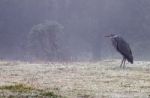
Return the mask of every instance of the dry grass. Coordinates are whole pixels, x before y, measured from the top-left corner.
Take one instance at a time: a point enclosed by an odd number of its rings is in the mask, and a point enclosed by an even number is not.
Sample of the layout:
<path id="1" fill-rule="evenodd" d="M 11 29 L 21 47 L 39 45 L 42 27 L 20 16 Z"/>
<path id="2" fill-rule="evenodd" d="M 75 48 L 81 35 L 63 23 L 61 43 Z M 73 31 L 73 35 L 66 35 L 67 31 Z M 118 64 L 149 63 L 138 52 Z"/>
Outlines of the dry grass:
<path id="1" fill-rule="evenodd" d="M 106 61 L 96 62 L 64 63 L 65 64 L 59 63 L 50 63 L 46 64 L 46 63 L 33 64 L 21 62 L 11 62 L 1 61 L 0 64 L 0 86 L 16 84 L 17 83 L 21 83 L 29 85 L 37 89 L 52 91 L 56 94 L 60 94 L 67 97 L 68 98 L 149 98 L 150 92 L 150 62 L 142 62 L 138 61 L 133 64 L 134 65 L 127 64 L 127 68 L 124 70 L 119 68 L 120 61 L 116 60 L 108 61 L 110 60 Z"/>

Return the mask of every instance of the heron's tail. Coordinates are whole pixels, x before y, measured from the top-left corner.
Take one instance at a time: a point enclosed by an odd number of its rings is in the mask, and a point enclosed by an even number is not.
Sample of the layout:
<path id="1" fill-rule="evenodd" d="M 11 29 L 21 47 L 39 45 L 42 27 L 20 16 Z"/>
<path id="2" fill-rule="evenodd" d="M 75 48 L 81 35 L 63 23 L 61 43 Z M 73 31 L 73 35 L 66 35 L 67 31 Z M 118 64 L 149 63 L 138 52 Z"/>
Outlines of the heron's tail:
<path id="1" fill-rule="evenodd" d="M 127 59 L 132 65 L 133 63 L 133 56 L 131 55 L 127 57 Z"/>
<path id="2" fill-rule="evenodd" d="M 133 64 L 133 60 L 129 63 Z"/>

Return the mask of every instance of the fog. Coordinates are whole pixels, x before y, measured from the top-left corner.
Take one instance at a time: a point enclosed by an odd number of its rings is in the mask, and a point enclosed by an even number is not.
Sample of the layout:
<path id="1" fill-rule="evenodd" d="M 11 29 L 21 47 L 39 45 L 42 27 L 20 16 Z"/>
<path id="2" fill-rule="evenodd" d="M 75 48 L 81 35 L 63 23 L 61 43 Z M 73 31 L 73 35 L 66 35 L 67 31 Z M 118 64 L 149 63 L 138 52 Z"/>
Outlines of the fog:
<path id="1" fill-rule="evenodd" d="M 26 60 L 32 59 L 30 58 L 39 59 L 43 58 L 47 60 L 52 60 L 52 58 L 62 60 L 100 60 L 105 59 L 122 58 L 113 48 L 109 39 L 105 38 L 104 35 L 112 33 L 116 33 L 121 35 L 130 45 L 133 52 L 133 55 L 136 60 L 150 60 L 150 39 L 149 41 L 150 35 L 150 1 L 148 0 L 0 0 L 0 55 L 1 59 Z M 47 22 L 54 22 L 61 25 L 61 31 L 56 32 L 56 37 L 53 44 L 47 44 L 45 50 L 45 54 L 42 52 L 44 49 L 42 49 L 37 46 L 33 49 L 29 48 L 29 44 L 32 43 L 29 38 L 35 26 L 39 27 L 41 26 L 37 24 L 43 24 Z M 54 48 L 50 51 L 51 47 L 55 46 L 54 43 L 57 44 L 57 53 Z M 52 43 L 49 39 L 53 39 L 53 36 L 47 37 L 47 35 L 42 35 L 48 38 L 49 43 Z M 55 55 L 51 53 L 56 52 Z M 33 54 L 31 53 L 36 52 Z"/>

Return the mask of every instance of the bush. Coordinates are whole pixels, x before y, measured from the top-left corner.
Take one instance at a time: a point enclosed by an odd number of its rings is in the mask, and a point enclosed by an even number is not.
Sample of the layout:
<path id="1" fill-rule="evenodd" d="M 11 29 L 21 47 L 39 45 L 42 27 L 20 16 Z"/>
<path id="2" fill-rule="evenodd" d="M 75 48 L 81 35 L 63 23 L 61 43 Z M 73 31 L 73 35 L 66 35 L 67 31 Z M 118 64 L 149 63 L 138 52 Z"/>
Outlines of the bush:
<path id="1" fill-rule="evenodd" d="M 59 43 L 59 40 L 58 35 L 62 32 L 63 26 L 60 24 L 56 22 L 46 21 L 48 22 L 46 22 L 33 26 L 29 34 L 29 53 L 35 57 L 38 58 L 42 59 L 55 60 L 59 58 L 59 54 L 60 54 L 59 52 L 61 48 L 58 43 Z"/>

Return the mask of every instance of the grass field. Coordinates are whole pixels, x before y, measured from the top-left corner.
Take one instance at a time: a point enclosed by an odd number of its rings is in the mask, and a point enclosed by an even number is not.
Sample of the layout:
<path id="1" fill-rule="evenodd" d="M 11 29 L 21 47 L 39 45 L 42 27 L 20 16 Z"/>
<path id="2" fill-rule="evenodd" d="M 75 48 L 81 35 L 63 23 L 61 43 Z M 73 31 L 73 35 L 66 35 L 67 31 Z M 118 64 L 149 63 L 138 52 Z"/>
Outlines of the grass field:
<path id="1" fill-rule="evenodd" d="M 126 69 L 121 69 L 119 68 L 120 62 L 119 60 L 105 60 L 107 61 L 93 62 L 86 62 L 64 63 L 36 63 L 16 62 L 0 61 L 0 96 L 6 97 L 11 96 L 23 96 L 21 95 L 31 96 L 35 95 L 36 97 L 34 98 L 39 98 L 36 96 L 44 96 L 44 98 L 149 98 L 150 92 L 150 62 L 147 62 L 137 61 L 132 65 L 128 63 Z M 53 97 L 48 96 L 48 95 L 52 95 Z M 13 98 L 17 98 L 15 97 L 10 97 Z M 21 97 L 16 97 L 19 98 Z"/>

